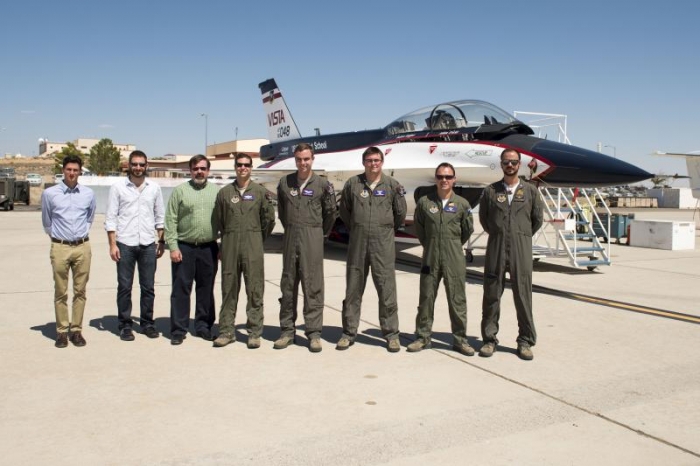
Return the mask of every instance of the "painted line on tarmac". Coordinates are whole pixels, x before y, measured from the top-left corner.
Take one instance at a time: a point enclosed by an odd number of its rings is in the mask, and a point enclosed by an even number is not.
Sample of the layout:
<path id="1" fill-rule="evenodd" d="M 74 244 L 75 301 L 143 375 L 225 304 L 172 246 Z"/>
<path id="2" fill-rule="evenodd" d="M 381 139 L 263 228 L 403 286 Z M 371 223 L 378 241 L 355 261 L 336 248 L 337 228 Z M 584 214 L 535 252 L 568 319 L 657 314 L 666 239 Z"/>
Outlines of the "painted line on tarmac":
<path id="1" fill-rule="evenodd" d="M 689 314 L 644 306 L 603 298 L 563 291 L 535 285 L 533 285 L 533 291 L 537 290 L 542 293 L 590 303 L 629 311 L 638 313 L 651 315 L 689 323 L 700 324 L 700 317 Z"/>
<path id="2" fill-rule="evenodd" d="M 605 298 L 587 295 L 555 289 L 533 284 L 533 292 L 537 292 L 574 300 L 642 314 L 670 319 L 693 324 L 700 324 L 700 317 L 690 314 L 649 307 Z M 412 267 L 420 268 L 420 261 L 404 258 L 397 258 L 397 262 Z M 483 273 L 467 270 L 468 277 L 483 283 Z M 510 285 L 510 279 L 506 281 Z"/>
<path id="3" fill-rule="evenodd" d="M 466 359 L 460 355 L 454 354 L 454 352 L 437 348 L 434 348 L 427 351 L 434 351 L 448 357 L 458 361 L 509 382 L 575 409 L 613 424 L 617 426 L 635 433 L 646 438 L 653 440 L 698 458 L 700 458 L 700 453 L 694 451 L 624 423 L 598 412 L 576 404 L 565 399 L 551 394 L 543 390 L 498 373 L 493 370 L 485 368 Z"/>

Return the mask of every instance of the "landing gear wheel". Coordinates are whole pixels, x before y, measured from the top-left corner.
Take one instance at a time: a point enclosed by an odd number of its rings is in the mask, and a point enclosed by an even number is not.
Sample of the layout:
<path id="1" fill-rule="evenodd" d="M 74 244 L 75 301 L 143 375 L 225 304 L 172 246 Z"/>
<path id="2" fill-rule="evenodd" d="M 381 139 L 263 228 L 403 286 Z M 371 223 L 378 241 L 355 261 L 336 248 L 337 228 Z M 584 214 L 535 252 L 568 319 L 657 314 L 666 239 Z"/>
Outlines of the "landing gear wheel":
<path id="1" fill-rule="evenodd" d="M 466 260 L 468 263 L 472 263 L 474 261 L 474 257 L 472 252 L 468 250 L 466 253 Z"/>
<path id="2" fill-rule="evenodd" d="M 591 272 L 595 270 L 598 267 L 596 266 L 587 266 L 587 270 Z"/>

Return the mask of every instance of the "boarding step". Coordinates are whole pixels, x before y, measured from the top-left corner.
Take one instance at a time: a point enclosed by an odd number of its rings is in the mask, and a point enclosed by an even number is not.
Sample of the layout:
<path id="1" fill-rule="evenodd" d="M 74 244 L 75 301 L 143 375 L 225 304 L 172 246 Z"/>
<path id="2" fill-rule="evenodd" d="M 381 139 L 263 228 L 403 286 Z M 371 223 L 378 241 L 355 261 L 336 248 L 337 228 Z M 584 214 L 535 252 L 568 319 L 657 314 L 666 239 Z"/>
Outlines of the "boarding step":
<path id="1" fill-rule="evenodd" d="M 576 239 L 583 240 L 590 240 L 596 236 L 589 233 L 578 233 L 575 235 Z M 563 238 L 567 240 L 573 240 L 574 238 L 574 234 L 570 233 L 562 233 Z"/>
<path id="2" fill-rule="evenodd" d="M 547 257 L 568 256 L 572 265 L 576 267 L 587 267 L 592 270 L 599 266 L 610 265 L 610 246 L 602 245 L 599 240 L 600 236 L 607 237 L 607 228 L 603 223 L 595 207 L 597 199 L 601 197 L 600 192 L 596 190 L 592 193 L 593 197 L 589 196 L 590 192 L 583 190 L 577 191 L 570 188 L 560 188 L 553 192 L 551 188 L 544 188 L 539 189 L 541 199 L 543 200 L 545 221 L 542 228 L 533 238 L 533 243 L 545 248 Z M 537 260 L 538 251 L 533 246 L 533 257 Z M 604 208 L 605 212 L 610 215 L 609 209 Z"/>
<path id="3" fill-rule="evenodd" d="M 603 251 L 606 249 L 602 247 L 597 247 L 593 246 L 595 247 L 577 247 L 576 250 L 577 253 L 583 253 L 598 252 Z"/>
<path id="4" fill-rule="evenodd" d="M 576 261 L 576 265 L 580 267 L 586 267 L 591 271 L 600 265 L 610 265 L 611 261 L 604 259 L 593 259 L 595 260 L 581 261 Z"/>

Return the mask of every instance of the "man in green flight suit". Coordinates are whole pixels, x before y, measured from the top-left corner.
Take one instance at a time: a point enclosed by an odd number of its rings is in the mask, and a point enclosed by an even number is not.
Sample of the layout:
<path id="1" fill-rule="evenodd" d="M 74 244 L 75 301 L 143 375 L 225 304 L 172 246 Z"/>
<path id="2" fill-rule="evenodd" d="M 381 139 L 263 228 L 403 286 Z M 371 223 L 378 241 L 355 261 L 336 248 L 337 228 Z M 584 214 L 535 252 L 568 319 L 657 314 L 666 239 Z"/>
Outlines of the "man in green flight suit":
<path id="1" fill-rule="evenodd" d="M 219 318 L 219 337 L 213 342 L 213 347 L 222 347 L 235 342 L 235 320 L 242 275 L 245 281 L 247 300 L 247 327 L 248 335 L 247 348 L 259 348 L 263 325 L 264 265 L 264 254 L 263 243 L 273 230 L 275 223 L 275 212 L 268 192 L 264 187 L 251 181 L 252 159 L 248 154 L 238 153 L 235 158 L 236 179 L 218 192 L 215 205 L 218 221 L 218 228 L 222 236 L 220 254 L 222 265 L 222 305 Z"/>
<path id="2" fill-rule="evenodd" d="M 324 275 L 323 271 L 324 237 L 330 232 L 337 216 L 335 193 L 332 183 L 312 172 L 314 156 L 313 148 L 308 143 L 301 143 L 293 150 L 297 172 L 282 177 L 278 186 L 278 216 L 285 230 L 283 253 L 283 268 L 281 280 L 280 317 L 281 336 L 274 344 L 274 349 L 284 349 L 294 342 L 298 289 L 300 282 L 304 293 L 304 302 L 303 311 L 305 323 L 305 334 L 309 341 L 309 351 L 319 353 L 322 349 L 320 337 L 323 323 L 324 295 Z"/>
<path id="3" fill-rule="evenodd" d="M 388 352 L 396 352 L 400 351 L 398 312 L 396 293 L 395 262 L 395 231 L 404 223 L 407 207 L 405 197 L 405 190 L 400 183 L 391 177 L 382 173 L 384 153 L 378 147 L 369 147 L 362 155 L 365 172 L 347 180 L 342 192 L 340 206 L 340 215 L 350 234 L 347 260 L 346 283 L 346 294 L 342 310 L 343 334 L 336 347 L 337 350 L 346 350 L 352 345 L 357 334 L 361 311 L 361 303 L 370 266 L 379 301 L 379 320 L 382 333 L 387 342 Z"/>
<path id="4" fill-rule="evenodd" d="M 453 350 L 472 357 L 476 351 L 468 344 L 466 332 L 467 316 L 467 306 L 465 290 L 466 276 L 466 263 L 462 247 L 473 232 L 473 221 L 469 202 L 454 193 L 453 189 L 456 179 L 454 167 L 448 163 L 441 163 L 435 171 L 436 188 L 418 200 L 414 217 L 416 233 L 423 248 L 423 253 L 420 280 L 420 293 L 418 311 L 416 319 L 416 340 L 407 346 L 407 352 L 417 352 L 431 347 L 431 336 L 434 317 L 434 306 L 440 280 L 444 280 L 453 337 Z"/>
<path id="5" fill-rule="evenodd" d="M 521 359 L 532 360 L 534 356 L 531 348 L 537 342 L 532 312 L 532 236 L 543 224 L 543 213 L 542 204 L 537 189 L 534 185 L 520 181 L 518 177 L 521 154 L 513 149 L 505 149 L 501 155 L 501 165 L 504 175 L 503 179 L 490 185 L 484 190 L 480 203 L 479 217 L 481 225 L 488 236 L 484 273 L 484 292 L 483 297 L 481 330 L 484 343 L 479 353 L 483 358 L 492 356 L 498 345 L 497 333 L 499 329 L 500 303 L 505 283 L 505 273 L 509 272 L 519 329 L 517 340 L 517 354 Z"/>

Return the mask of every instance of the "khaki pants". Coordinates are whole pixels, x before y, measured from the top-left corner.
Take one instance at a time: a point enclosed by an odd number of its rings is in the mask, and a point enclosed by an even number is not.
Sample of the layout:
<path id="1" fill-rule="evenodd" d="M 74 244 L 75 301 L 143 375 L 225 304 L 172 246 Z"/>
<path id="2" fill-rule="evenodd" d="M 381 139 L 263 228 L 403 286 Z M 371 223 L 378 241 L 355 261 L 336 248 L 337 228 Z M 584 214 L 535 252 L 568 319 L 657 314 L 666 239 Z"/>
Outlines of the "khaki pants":
<path id="1" fill-rule="evenodd" d="M 69 331 L 81 331 L 86 299 L 86 287 L 89 277 L 91 261 L 91 249 L 89 241 L 79 245 L 73 246 L 56 243 L 51 244 L 50 258 L 53 270 L 53 276 L 55 284 L 54 303 L 57 329 L 57 333 L 65 333 Z M 69 317 L 67 301 L 68 292 L 69 271 L 72 271 L 73 285 L 72 318 Z"/>

